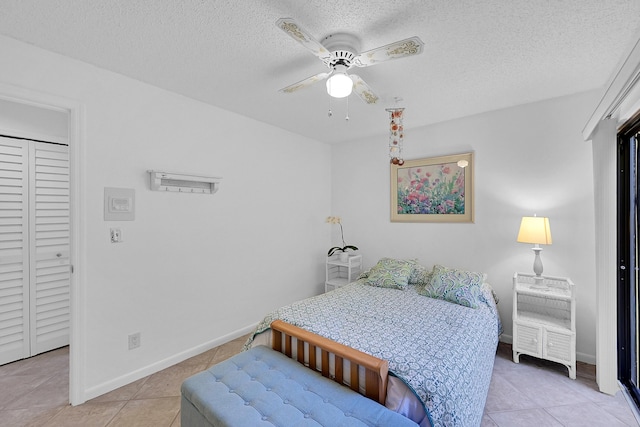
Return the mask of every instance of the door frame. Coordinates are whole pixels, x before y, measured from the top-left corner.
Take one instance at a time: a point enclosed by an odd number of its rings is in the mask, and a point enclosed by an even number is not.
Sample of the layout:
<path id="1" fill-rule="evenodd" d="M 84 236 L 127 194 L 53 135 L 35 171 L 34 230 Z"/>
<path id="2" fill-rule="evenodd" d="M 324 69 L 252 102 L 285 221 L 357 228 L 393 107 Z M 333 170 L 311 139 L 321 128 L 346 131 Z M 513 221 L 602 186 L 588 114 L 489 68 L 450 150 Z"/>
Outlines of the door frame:
<path id="1" fill-rule="evenodd" d="M 596 216 L 596 299 L 596 362 L 597 382 L 601 392 L 615 394 L 619 389 L 617 378 L 617 276 L 618 270 L 616 260 L 617 236 L 616 211 L 616 173 L 617 127 L 628 119 L 640 104 L 640 38 L 628 50 L 617 65 L 605 86 L 599 101 L 582 130 L 582 134 L 585 141 L 591 140 L 594 157 L 595 200 Z"/>
<path id="2" fill-rule="evenodd" d="M 618 273 L 618 378 L 628 399 L 636 406 L 636 412 L 640 407 L 640 385 L 637 381 L 638 370 L 637 335 L 637 286 L 638 262 L 637 255 L 639 239 L 637 235 L 638 207 L 638 144 L 640 143 L 635 136 L 640 134 L 640 110 L 618 130 L 618 183 L 617 187 L 618 201 L 618 263 L 620 267 Z"/>
<path id="3" fill-rule="evenodd" d="M 79 405 L 86 401 L 85 385 L 86 365 L 86 297 L 83 284 L 87 282 L 84 269 L 86 248 L 85 215 L 85 144 L 86 136 L 85 105 L 78 101 L 64 97 L 36 91 L 16 86 L 0 83 L 0 99 L 45 109 L 66 112 L 68 120 L 70 175 L 70 262 L 72 270 L 70 277 L 70 332 L 69 363 L 69 401 L 71 405 Z"/>

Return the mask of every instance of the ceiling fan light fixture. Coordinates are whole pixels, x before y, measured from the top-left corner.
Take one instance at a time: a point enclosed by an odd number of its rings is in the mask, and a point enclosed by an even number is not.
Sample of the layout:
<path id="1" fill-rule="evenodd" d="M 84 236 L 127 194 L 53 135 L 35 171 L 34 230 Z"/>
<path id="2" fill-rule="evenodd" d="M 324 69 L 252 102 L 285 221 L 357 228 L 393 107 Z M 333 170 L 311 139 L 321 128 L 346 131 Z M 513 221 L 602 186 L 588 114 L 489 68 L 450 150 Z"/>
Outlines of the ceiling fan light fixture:
<path id="1" fill-rule="evenodd" d="M 416 36 L 398 41 L 363 52 L 360 51 L 360 39 L 354 34 L 341 32 L 327 35 L 322 42 L 318 41 L 292 18 L 281 18 L 276 21 L 276 25 L 289 36 L 308 50 L 319 59 L 329 68 L 328 72 L 320 73 L 283 88 L 279 92 L 286 93 L 292 93 L 309 86 L 321 80 L 329 78 L 327 82 L 327 92 L 331 97 L 342 98 L 349 96 L 353 90 L 367 104 L 376 104 L 379 98 L 364 81 L 364 80 L 354 73 L 347 75 L 346 71 L 354 67 L 368 67 L 388 61 L 421 54 L 424 49 L 424 43 Z"/>
<path id="2" fill-rule="evenodd" d="M 349 76 L 344 72 L 337 72 L 332 75 L 326 82 L 327 91 L 329 95 L 335 98 L 342 98 L 346 97 L 350 95 L 353 89 L 353 82 Z"/>

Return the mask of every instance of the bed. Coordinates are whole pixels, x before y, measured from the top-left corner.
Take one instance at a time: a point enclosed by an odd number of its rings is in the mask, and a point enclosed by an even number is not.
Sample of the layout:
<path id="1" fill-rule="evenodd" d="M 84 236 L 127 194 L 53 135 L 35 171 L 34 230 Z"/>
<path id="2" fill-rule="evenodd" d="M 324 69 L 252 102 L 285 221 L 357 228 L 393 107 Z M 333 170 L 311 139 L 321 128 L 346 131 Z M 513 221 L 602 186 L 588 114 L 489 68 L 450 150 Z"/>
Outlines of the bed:
<path id="1" fill-rule="evenodd" d="M 245 348 L 260 344 L 270 345 L 270 324 L 278 319 L 319 335 L 387 361 L 389 369 L 385 406 L 406 416 L 422 426 L 480 426 L 490 382 L 498 339 L 502 330 L 494 295 L 483 274 L 453 269 L 437 265 L 430 269 L 420 266 L 417 262 L 384 258 L 355 282 L 330 292 L 293 303 L 269 313 L 258 325 L 246 343 Z M 399 264 L 404 267 L 399 274 Z"/>

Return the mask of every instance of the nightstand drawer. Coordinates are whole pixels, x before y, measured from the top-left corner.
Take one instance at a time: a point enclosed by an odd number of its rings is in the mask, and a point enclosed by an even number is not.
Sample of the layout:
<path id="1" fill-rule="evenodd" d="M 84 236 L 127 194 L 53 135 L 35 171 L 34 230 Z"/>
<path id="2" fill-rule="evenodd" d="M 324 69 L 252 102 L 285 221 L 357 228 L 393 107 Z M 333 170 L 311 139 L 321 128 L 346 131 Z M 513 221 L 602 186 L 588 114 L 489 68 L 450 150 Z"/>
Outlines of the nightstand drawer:
<path id="1" fill-rule="evenodd" d="M 541 328 L 515 323 L 515 333 L 516 339 L 515 346 L 518 351 L 526 352 L 533 355 L 542 355 L 542 343 Z"/>
<path id="2" fill-rule="evenodd" d="M 545 353 L 542 357 L 546 357 L 567 362 L 572 362 L 572 335 L 550 331 L 547 331 L 544 349 Z"/>

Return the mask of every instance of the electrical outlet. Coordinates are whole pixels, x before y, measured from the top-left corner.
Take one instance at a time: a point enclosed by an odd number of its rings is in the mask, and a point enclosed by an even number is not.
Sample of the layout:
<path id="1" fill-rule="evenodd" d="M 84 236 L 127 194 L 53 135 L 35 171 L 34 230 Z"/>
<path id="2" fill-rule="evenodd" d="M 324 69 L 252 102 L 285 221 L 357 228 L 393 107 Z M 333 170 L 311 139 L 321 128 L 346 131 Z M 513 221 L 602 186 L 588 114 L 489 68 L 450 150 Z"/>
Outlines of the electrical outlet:
<path id="1" fill-rule="evenodd" d="M 110 232 L 111 243 L 118 243 L 122 242 L 122 233 L 120 228 L 112 228 L 111 227 Z"/>
<path id="2" fill-rule="evenodd" d="M 128 337 L 128 346 L 129 350 L 131 350 L 140 347 L 141 343 L 141 336 L 140 332 L 136 332 L 138 333 L 130 334 Z"/>

